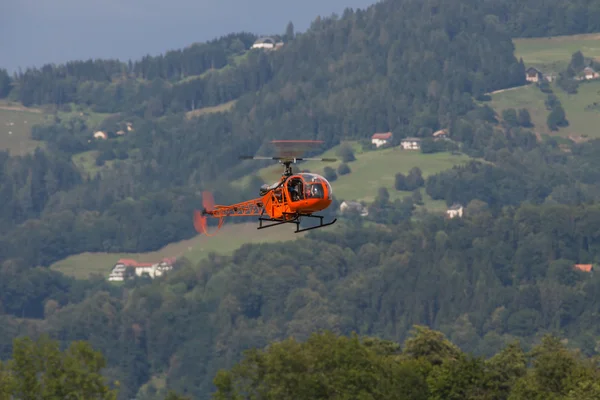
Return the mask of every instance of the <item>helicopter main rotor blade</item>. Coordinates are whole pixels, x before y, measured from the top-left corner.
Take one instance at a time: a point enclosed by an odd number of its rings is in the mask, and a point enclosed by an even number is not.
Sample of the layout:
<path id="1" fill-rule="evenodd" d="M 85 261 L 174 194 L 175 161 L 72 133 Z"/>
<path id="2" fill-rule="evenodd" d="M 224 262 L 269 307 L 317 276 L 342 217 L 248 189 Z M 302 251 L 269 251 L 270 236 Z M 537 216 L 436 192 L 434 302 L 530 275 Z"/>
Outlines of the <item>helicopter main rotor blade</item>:
<path id="1" fill-rule="evenodd" d="M 335 158 L 296 158 L 296 160 L 305 161 L 313 161 L 330 162 L 335 162 L 338 160 Z"/>
<path id="2" fill-rule="evenodd" d="M 296 157 L 298 158 L 290 157 L 274 157 L 254 156 L 240 156 L 240 159 L 247 160 L 281 160 L 293 162 L 300 161 L 313 161 L 330 162 L 334 162 L 338 160 L 335 158 L 310 158 Z"/>
<path id="3" fill-rule="evenodd" d="M 240 156 L 239 158 L 243 160 L 277 160 L 284 159 L 284 157 L 274 157 L 256 156 Z"/>

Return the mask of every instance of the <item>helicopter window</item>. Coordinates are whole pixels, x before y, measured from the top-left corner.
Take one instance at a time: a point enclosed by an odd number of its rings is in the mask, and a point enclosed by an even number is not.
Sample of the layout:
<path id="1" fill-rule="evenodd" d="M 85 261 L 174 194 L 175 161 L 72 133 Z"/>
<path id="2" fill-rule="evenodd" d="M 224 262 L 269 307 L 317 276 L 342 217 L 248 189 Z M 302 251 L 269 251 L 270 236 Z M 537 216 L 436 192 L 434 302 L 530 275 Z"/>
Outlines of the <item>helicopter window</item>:
<path id="1" fill-rule="evenodd" d="M 323 198 L 324 196 L 324 192 L 323 185 L 320 183 L 312 183 L 308 185 L 307 184 L 307 189 L 306 194 L 307 192 L 307 198 Z"/>
<path id="2" fill-rule="evenodd" d="M 288 191 L 291 197 L 291 201 L 298 201 L 303 199 L 304 198 L 303 181 L 300 179 L 294 179 L 289 181 L 288 187 Z"/>
<path id="3" fill-rule="evenodd" d="M 324 178 L 317 174 L 309 173 L 300 173 L 305 182 L 307 186 L 306 194 L 312 198 L 324 198 L 324 186 L 326 187 L 328 195 L 327 194 L 327 199 L 332 199 L 332 189 L 328 181 Z"/>

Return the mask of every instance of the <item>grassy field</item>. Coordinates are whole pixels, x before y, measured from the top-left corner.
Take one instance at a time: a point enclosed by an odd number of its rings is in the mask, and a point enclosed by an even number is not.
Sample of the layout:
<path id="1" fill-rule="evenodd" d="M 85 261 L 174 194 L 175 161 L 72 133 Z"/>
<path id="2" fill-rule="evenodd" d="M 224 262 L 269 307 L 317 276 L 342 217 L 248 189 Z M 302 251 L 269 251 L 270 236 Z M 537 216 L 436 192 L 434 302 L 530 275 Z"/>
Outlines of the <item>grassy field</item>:
<path id="1" fill-rule="evenodd" d="M 43 147 L 44 143 L 40 141 L 31 140 L 31 129 L 33 125 L 40 124 L 47 122 L 53 117 L 55 107 L 48 106 L 41 108 L 32 108 L 24 107 L 18 103 L 13 103 L 2 100 L 0 103 L 0 150 L 10 150 L 11 154 L 16 155 L 20 155 L 28 153 L 34 150 L 38 147 Z M 86 124 L 92 129 L 99 125 L 109 114 L 97 113 L 86 110 L 72 104 L 72 111 L 68 112 L 60 111 L 56 112 L 56 115 L 63 120 L 76 117 L 82 117 L 86 120 Z M 84 158 L 89 156 L 84 155 Z"/>
<path id="2" fill-rule="evenodd" d="M 600 61 L 600 34 L 581 34 L 583 35 L 562 36 L 543 38 L 532 38 L 514 39 L 515 49 L 515 54 L 517 58 L 523 58 L 526 67 L 534 66 L 545 73 L 556 73 L 564 69 L 570 61 L 572 54 L 579 50 L 583 53 L 585 57 L 595 58 Z"/>
<path id="3" fill-rule="evenodd" d="M 500 114 L 505 108 L 528 108 L 534 124 L 533 130 L 541 134 L 559 135 L 564 137 L 573 136 L 579 136 L 593 138 L 600 138 L 600 107 L 594 105 L 594 103 L 600 104 L 600 81 L 581 82 L 577 94 L 569 95 L 554 84 L 550 84 L 554 93 L 560 101 L 565 111 L 569 126 L 562 128 L 558 131 L 552 132 L 547 127 L 546 120 L 549 113 L 545 106 L 546 94 L 541 92 L 535 85 L 531 85 L 498 93 L 492 94 L 491 106 Z"/>
<path id="4" fill-rule="evenodd" d="M 67 112 L 63 111 L 58 111 L 57 116 L 62 120 L 68 120 L 72 118 L 81 118 L 85 119 L 87 126 L 91 129 L 95 129 L 101 124 L 103 120 L 112 115 L 108 113 L 100 113 L 94 112 L 82 106 L 80 106 L 74 103 L 71 103 L 71 111 Z"/>
<path id="5" fill-rule="evenodd" d="M 198 235 L 192 239 L 170 244 L 155 252 L 132 254 L 84 253 L 71 256 L 52 265 L 51 268 L 79 279 L 86 279 L 92 274 L 100 274 L 107 277 L 118 258 L 130 258 L 142 262 L 151 262 L 158 261 L 164 257 L 179 257 L 184 256 L 195 263 L 203 259 L 211 252 L 216 252 L 220 254 L 230 254 L 245 243 L 254 243 L 286 241 L 302 237 L 305 233 L 294 233 L 294 226 L 278 226 L 260 231 L 256 229 L 257 223 L 230 224 L 226 222 L 217 235 L 213 237 Z"/>
<path id="6" fill-rule="evenodd" d="M 332 184 L 334 195 L 339 201 L 346 200 L 372 202 L 381 186 L 388 189 L 392 200 L 406 196 L 410 192 L 400 192 L 394 188 L 396 172 L 407 173 L 412 167 L 418 167 L 422 170 L 424 177 L 451 168 L 456 165 L 466 162 L 470 157 L 463 155 L 453 155 L 449 153 L 424 154 L 417 152 L 403 150 L 397 147 L 372 151 L 362 151 L 357 144 L 353 143 L 356 160 L 348 164 L 351 170 L 350 174 L 339 176 Z M 278 164 L 273 165 L 259 170 L 258 175 L 267 182 L 273 182 L 279 179 L 283 168 Z M 301 169 L 306 169 L 312 172 L 322 174 L 325 166 L 329 166 L 337 170 L 341 160 L 333 163 L 314 162 L 310 161 L 296 165 Z M 424 201 L 430 210 L 438 210 L 445 207 L 445 203 L 441 201 L 434 201 L 422 192 Z M 335 157 L 339 159 L 336 154 L 337 147 L 323 153 L 322 157 Z M 241 185 L 247 184 L 249 177 L 236 182 Z"/>
<path id="7" fill-rule="evenodd" d="M 14 155 L 22 155 L 31 152 L 37 147 L 43 147 L 43 142 L 36 141 L 31 139 L 31 126 L 37 124 L 44 122 L 46 116 L 40 110 L 34 109 L 28 109 L 24 107 L 6 102 L 0 102 L 0 150 L 8 150 Z"/>

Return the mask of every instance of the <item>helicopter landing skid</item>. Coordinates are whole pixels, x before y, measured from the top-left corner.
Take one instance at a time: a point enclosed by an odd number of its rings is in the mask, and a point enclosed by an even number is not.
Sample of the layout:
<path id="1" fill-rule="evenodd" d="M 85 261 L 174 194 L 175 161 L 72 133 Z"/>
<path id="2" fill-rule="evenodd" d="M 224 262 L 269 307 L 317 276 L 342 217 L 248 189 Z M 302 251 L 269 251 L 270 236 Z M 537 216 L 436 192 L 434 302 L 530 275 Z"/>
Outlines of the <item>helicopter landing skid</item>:
<path id="1" fill-rule="evenodd" d="M 292 223 L 296 224 L 296 228 L 295 233 L 321 228 L 332 225 L 338 220 L 336 218 L 328 223 L 323 223 L 323 216 L 306 214 L 296 215 L 298 214 L 286 214 L 292 216 L 292 218 L 287 220 L 281 219 L 276 219 L 259 217 L 259 227 L 256 229 L 264 229 L 288 223 Z M 300 229 L 300 220 L 302 217 L 311 218 L 317 218 L 320 220 L 318 225 L 312 227 Z M 263 225 L 263 221 L 272 223 L 267 225 Z"/>

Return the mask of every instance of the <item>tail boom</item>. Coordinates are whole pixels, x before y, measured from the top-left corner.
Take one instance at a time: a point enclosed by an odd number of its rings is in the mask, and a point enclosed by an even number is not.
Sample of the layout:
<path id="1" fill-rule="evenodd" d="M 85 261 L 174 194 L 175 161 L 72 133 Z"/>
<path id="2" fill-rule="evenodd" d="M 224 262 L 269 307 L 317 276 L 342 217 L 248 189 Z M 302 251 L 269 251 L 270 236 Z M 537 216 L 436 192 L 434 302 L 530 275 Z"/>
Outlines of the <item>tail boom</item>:
<path id="1" fill-rule="evenodd" d="M 204 210 L 201 214 L 208 216 L 219 218 L 241 216 L 261 216 L 264 212 L 264 205 L 261 197 L 260 198 L 242 202 L 227 206 L 217 205 L 211 211 Z"/>
<path id="2" fill-rule="evenodd" d="M 262 199 L 259 198 L 227 206 L 218 205 L 211 207 L 211 210 L 204 209 L 203 211 L 194 210 L 194 227 L 197 232 L 209 236 L 214 236 L 224 223 L 224 217 L 249 216 L 262 216 L 264 212 L 264 205 Z M 217 229 L 218 230 L 211 234 L 208 233 L 207 224 L 207 217 L 219 218 Z"/>

